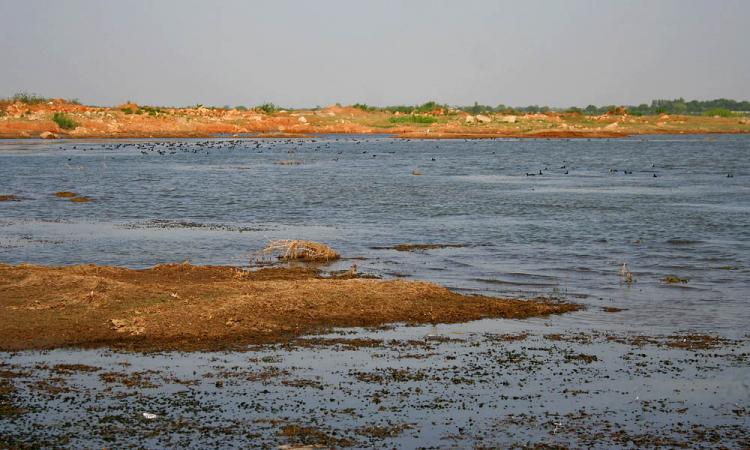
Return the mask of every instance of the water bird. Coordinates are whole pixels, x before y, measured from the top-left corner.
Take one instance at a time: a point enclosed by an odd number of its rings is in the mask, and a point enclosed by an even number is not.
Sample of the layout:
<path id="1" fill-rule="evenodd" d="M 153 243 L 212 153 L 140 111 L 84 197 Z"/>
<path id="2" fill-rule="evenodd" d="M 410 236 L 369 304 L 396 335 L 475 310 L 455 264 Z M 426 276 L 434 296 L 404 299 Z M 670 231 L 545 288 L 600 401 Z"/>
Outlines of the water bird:
<path id="1" fill-rule="evenodd" d="M 653 177 L 656 178 L 657 176 L 656 172 L 655 174 L 654 172 Z"/>
<path id="2" fill-rule="evenodd" d="M 728 173 L 726 177 L 729 178 L 733 178 L 734 176 L 734 174 L 732 173 Z"/>
<path id="3" fill-rule="evenodd" d="M 620 269 L 620 276 L 625 279 L 625 282 L 629 284 L 633 282 L 634 280 L 632 272 L 631 272 L 627 263 L 623 263 Z"/>

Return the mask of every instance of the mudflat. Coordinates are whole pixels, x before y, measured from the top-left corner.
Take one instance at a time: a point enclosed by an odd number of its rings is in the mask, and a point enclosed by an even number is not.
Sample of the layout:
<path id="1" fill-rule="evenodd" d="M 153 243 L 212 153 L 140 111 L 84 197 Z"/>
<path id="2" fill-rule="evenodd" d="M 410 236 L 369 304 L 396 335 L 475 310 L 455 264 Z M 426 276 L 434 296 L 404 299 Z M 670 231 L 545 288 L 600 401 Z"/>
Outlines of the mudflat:
<path id="1" fill-rule="evenodd" d="M 235 349 L 246 345 L 285 342 L 301 335 L 328 330 L 332 327 L 375 327 L 390 323 L 453 323 L 488 318 L 522 318 L 562 313 L 580 309 L 578 305 L 541 299 L 522 300 L 462 295 L 432 283 L 417 281 L 365 279 L 352 275 L 328 278 L 313 268 L 269 268 L 250 270 L 224 266 L 196 266 L 185 263 L 160 265 L 144 270 L 91 265 L 56 267 L 29 265 L 0 265 L 0 351 L 68 347 L 112 347 L 144 351 L 177 350 L 189 351 Z"/>

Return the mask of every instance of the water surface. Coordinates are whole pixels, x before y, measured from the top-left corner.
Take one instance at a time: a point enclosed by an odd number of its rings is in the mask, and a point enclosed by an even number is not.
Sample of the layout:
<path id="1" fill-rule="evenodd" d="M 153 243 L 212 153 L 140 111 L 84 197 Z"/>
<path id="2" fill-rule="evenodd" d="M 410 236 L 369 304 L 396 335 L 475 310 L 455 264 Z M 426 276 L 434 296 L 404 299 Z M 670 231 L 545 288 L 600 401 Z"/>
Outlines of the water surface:
<path id="1" fill-rule="evenodd" d="M 743 136 L 673 136 L 612 140 L 557 140 L 411 141 L 380 137 L 325 136 L 313 139 L 273 140 L 0 141 L 0 194 L 16 194 L 22 201 L 0 203 L 0 261 L 8 263 L 71 264 L 92 263 L 137 267 L 186 260 L 196 264 L 250 265 L 255 253 L 271 239 L 311 239 L 329 243 L 346 257 L 326 269 L 342 269 L 356 262 L 360 270 L 384 276 L 431 280 L 463 292 L 519 297 L 552 296 L 587 305 L 584 311 L 554 317 L 373 330 L 345 330 L 316 345 L 266 347 L 245 352 L 141 355 L 103 350 L 0 353 L 0 407 L 10 402 L 24 413 L 0 415 L 0 444 L 52 447 L 266 447 L 305 444 L 370 447 L 431 448 L 566 446 L 593 448 L 664 446 L 748 448 L 750 424 L 750 307 L 750 138 Z M 459 246 L 401 253 L 388 247 L 403 243 L 439 243 Z M 693 348 L 691 332 L 730 338 L 708 348 Z M 92 198 L 93 202 L 76 204 L 53 194 L 67 189 Z M 618 274 L 623 262 L 632 270 L 636 282 L 628 285 Z M 688 279 L 688 283 L 664 284 L 667 275 Z M 353 337 L 368 345 L 346 344 Z"/>
<path id="2" fill-rule="evenodd" d="M 0 260 L 9 263 L 71 264 L 92 263 L 137 267 L 186 260 L 196 264 L 247 265 L 269 239 L 311 239 L 329 243 L 365 271 L 388 277 L 429 279 L 464 292 L 521 297 L 554 294 L 594 307 L 566 319 L 577 325 L 623 325 L 708 331 L 733 336 L 750 326 L 749 290 L 750 284 L 750 137 L 738 136 L 673 136 L 604 140 L 478 140 L 416 141 L 378 137 L 324 136 L 312 139 L 245 140 L 11 141 L 0 142 L 0 193 L 19 195 L 23 201 L 0 203 Z M 402 243 L 445 243 L 465 246 L 401 253 L 387 247 Z M 75 204 L 52 194 L 68 189 L 93 198 L 91 203 Z M 636 279 L 630 286 L 617 273 L 626 262 Z M 602 305 L 629 309 L 616 316 L 599 313 Z M 690 280 L 685 284 L 666 284 L 661 280 L 670 275 Z M 353 262 L 345 260 L 330 268 L 346 268 Z"/>

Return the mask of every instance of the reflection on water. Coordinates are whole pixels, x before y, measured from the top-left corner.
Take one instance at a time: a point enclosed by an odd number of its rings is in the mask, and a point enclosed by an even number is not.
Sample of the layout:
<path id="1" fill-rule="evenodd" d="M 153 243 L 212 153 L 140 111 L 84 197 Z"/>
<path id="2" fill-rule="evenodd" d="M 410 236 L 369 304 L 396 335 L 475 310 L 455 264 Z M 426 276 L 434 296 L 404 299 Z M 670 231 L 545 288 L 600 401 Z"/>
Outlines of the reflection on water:
<path id="1" fill-rule="evenodd" d="M 168 261 L 245 265 L 268 239 L 296 238 L 326 241 L 349 257 L 363 257 L 359 269 L 387 276 L 401 276 L 433 280 L 458 290 L 513 296 L 556 295 L 583 302 L 592 308 L 564 319 L 572 325 L 628 326 L 704 330 L 732 336 L 750 325 L 747 291 L 750 269 L 750 137 L 725 135 L 709 142 L 701 137 L 687 139 L 563 140 L 409 141 L 380 137 L 325 136 L 313 139 L 277 140 L 221 140 L 53 142 L 7 141 L 0 143 L 0 194 L 16 194 L 22 202 L 0 202 L 0 261 L 54 264 L 97 263 L 141 267 Z M 404 253 L 382 248 L 402 243 L 447 243 L 465 246 Z M 95 199 L 79 205 L 52 195 L 67 189 Z M 617 270 L 627 262 L 637 281 L 631 285 L 622 283 Z M 689 279 L 688 284 L 670 285 L 661 281 L 667 274 Z M 628 309 L 616 315 L 601 314 L 604 305 Z M 300 165 L 276 164 L 284 160 L 302 160 Z M 424 175 L 411 175 L 418 168 Z"/>

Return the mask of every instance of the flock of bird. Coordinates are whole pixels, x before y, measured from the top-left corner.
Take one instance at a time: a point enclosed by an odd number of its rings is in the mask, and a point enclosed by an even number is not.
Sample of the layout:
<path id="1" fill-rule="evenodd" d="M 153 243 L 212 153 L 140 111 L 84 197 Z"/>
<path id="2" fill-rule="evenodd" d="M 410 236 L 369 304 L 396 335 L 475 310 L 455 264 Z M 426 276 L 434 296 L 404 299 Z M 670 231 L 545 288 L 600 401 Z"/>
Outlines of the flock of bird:
<path id="1" fill-rule="evenodd" d="M 284 150 L 289 154 L 297 153 L 295 149 L 309 144 L 313 144 L 312 150 L 318 152 L 331 149 L 331 143 L 347 143 L 355 145 L 371 141 L 366 138 L 338 137 L 327 139 L 310 139 L 288 138 L 275 139 L 271 138 L 259 139 L 236 139 L 222 140 L 218 139 L 200 140 L 146 141 L 138 141 L 111 143 L 105 143 L 97 148 L 114 151 L 133 149 L 138 151 L 143 155 L 157 154 L 163 156 L 181 153 L 202 154 L 209 155 L 210 151 L 223 150 L 250 150 L 260 154 L 265 151 Z M 527 177 L 542 176 L 549 173 L 569 175 L 568 161 L 562 161 L 563 165 L 557 169 L 550 170 L 548 166 L 537 171 L 524 173 Z M 608 168 L 608 175 L 615 175 L 621 173 L 625 175 L 633 175 L 633 171 Z M 657 172 L 653 170 L 652 178 L 658 178 Z M 79 145 L 72 145 L 71 149 L 78 150 Z M 730 172 L 725 177 L 733 178 L 734 174 Z M 434 157 L 430 157 L 431 163 L 438 160 Z M 341 155 L 344 151 L 337 151 L 335 155 Z M 390 142 L 394 144 L 400 141 L 395 139 Z M 81 150 L 87 151 L 87 147 L 81 146 Z M 384 153 L 394 154 L 396 151 L 388 151 Z M 340 157 L 336 156 L 332 161 L 338 161 Z M 411 142 L 411 139 L 404 139 L 403 142 Z M 363 150 L 361 154 L 367 154 L 368 150 Z M 435 148 L 439 148 L 439 144 L 435 144 Z M 375 158 L 377 154 L 370 155 Z M 656 167 L 653 163 L 652 170 Z M 468 138 L 463 141 L 469 142 Z M 65 149 L 61 145 L 60 149 Z"/>

